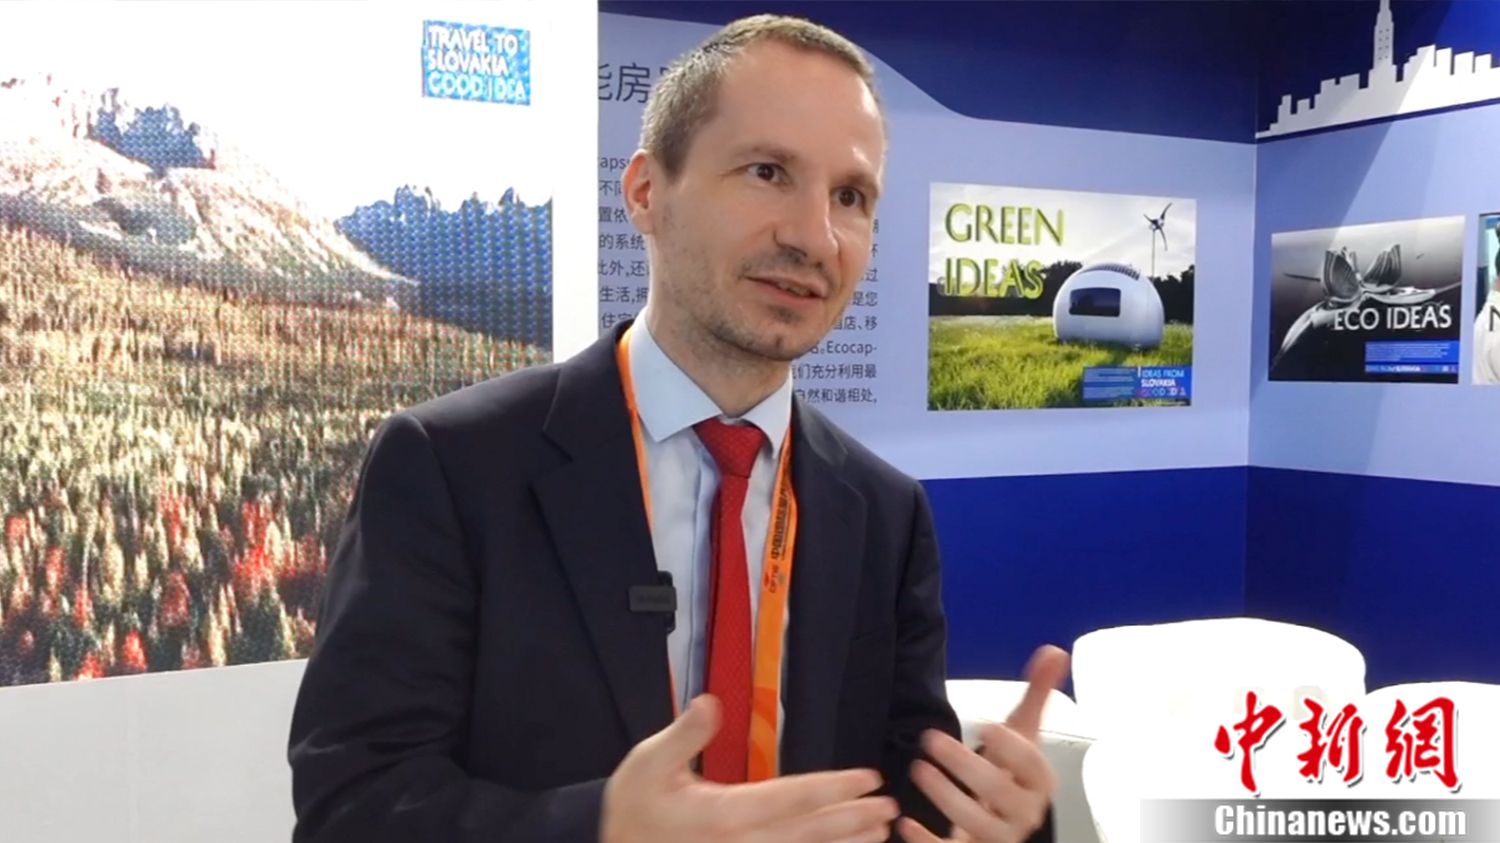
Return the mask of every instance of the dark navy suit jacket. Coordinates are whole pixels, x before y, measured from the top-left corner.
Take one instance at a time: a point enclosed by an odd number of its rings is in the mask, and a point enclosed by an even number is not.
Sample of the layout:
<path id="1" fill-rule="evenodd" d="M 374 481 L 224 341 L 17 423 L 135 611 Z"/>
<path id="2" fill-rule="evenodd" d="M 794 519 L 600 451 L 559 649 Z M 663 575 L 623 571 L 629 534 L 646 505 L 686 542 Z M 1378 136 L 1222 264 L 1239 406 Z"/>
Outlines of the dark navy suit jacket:
<path id="1" fill-rule="evenodd" d="M 297 699 L 290 739 L 297 841 L 444 841 L 596 841 L 604 782 L 632 746 L 673 719 L 663 617 L 630 611 L 629 588 L 658 582 L 614 345 L 619 329 L 565 363 L 523 370 L 448 394 L 385 420 L 365 453 L 355 494 L 332 564 L 315 646 Z M 930 513 L 921 487 L 852 440 L 800 400 L 793 409 L 793 479 L 799 506 L 784 688 L 783 773 L 871 766 L 880 770 L 905 811 L 941 833 L 948 823 L 909 782 L 908 770 L 924 729 L 960 732 L 945 695 L 945 620 L 940 601 L 939 562 Z"/>

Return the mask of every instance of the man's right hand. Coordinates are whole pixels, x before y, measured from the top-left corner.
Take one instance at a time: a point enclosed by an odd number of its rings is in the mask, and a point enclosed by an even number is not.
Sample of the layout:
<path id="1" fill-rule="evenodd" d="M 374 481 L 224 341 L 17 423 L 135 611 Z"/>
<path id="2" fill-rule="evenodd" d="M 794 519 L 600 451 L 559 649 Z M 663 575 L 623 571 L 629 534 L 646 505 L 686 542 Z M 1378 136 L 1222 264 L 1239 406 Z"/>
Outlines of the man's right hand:
<path id="1" fill-rule="evenodd" d="M 868 843 L 886 841 L 900 809 L 891 797 L 864 796 L 880 786 L 881 776 L 874 770 L 852 770 L 784 776 L 756 783 L 727 785 L 706 781 L 692 772 L 690 762 L 706 748 L 719 726 L 719 704 L 710 696 L 699 696 L 672 724 L 633 747 L 606 784 L 602 800 L 601 843 Z"/>

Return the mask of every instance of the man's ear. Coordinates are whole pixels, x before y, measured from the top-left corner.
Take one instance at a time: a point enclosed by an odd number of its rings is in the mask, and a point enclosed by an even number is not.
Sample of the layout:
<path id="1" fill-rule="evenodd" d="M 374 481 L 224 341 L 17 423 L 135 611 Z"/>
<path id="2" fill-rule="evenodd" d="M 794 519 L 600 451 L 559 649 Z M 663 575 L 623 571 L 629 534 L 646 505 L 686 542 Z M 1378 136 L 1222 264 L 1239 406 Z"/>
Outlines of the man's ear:
<path id="1" fill-rule="evenodd" d="M 653 234 L 657 217 L 656 194 L 655 189 L 663 183 L 663 175 L 659 163 L 644 150 L 637 150 L 621 176 L 624 207 L 636 229 L 643 234 Z"/>

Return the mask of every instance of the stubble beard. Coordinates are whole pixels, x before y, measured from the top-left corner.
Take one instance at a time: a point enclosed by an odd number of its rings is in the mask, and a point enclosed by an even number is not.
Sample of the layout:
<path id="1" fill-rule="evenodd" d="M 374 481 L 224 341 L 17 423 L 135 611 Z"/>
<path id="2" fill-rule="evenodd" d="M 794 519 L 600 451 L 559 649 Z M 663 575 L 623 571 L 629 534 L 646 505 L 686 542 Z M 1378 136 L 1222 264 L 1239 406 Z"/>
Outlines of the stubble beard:
<path id="1" fill-rule="evenodd" d="M 719 344 L 733 349 L 749 363 L 787 364 L 806 354 L 809 348 L 790 347 L 785 339 L 774 334 L 759 334 L 748 324 L 748 320 L 738 321 L 722 310 L 715 310 L 703 323 L 706 330 Z M 800 321 L 797 316 L 779 308 L 771 308 L 772 323 L 795 329 Z M 755 283 L 744 279 L 735 283 Z"/>
<path id="2" fill-rule="evenodd" d="M 731 295 L 733 285 L 752 283 L 746 276 L 752 265 L 766 261 L 748 261 L 726 285 L 712 285 L 713 268 L 703 254 L 690 247 L 675 249 L 674 263 L 683 270 L 668 284 L 676 295 L 676 308 L 695 323 L 691 340 L 702 352 L 747 368 L 783 366 L 806 354 L 822 336 L 816 337 L 801 347 L 789 347 L 785 340 L 776 336 L 758 334 L 747 314 L 734 312 L 739 307 Z M 806 319 L 784 308 L 770 307 L 771 323 L 794 330 Z M 662 226 L 678 243 L 691 242 L 677 224 L 676 214 L 669 209 L 662 216 Z M 694 284 L 687 279 L 698 279 L 702 283 Z"/>

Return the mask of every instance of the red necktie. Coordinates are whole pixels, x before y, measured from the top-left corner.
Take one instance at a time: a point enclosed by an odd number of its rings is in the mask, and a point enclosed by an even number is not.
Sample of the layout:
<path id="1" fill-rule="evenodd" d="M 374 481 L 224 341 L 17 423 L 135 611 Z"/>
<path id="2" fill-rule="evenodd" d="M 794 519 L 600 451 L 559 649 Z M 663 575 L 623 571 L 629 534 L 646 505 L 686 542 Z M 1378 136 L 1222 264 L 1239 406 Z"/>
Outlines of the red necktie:
<path id="1" fill-rule="evenodd" d="M 745 782 L 748 775 L 748 741 L 752 708 L 753 652 L 748 570 L 742 516 L 751 471 L 764 437 L 759 429 L 751 425 L 728 425 L 714 418 L 695 425 L 695 431 L 719 466 L 721 479 L 712 510 L 711 551 L 714 569 L 711 577 L 707 691 L 717 697 L 723 707 L 721 728 L 703 754 L 703 775 L 709 780 L 726 783 Z"/>

